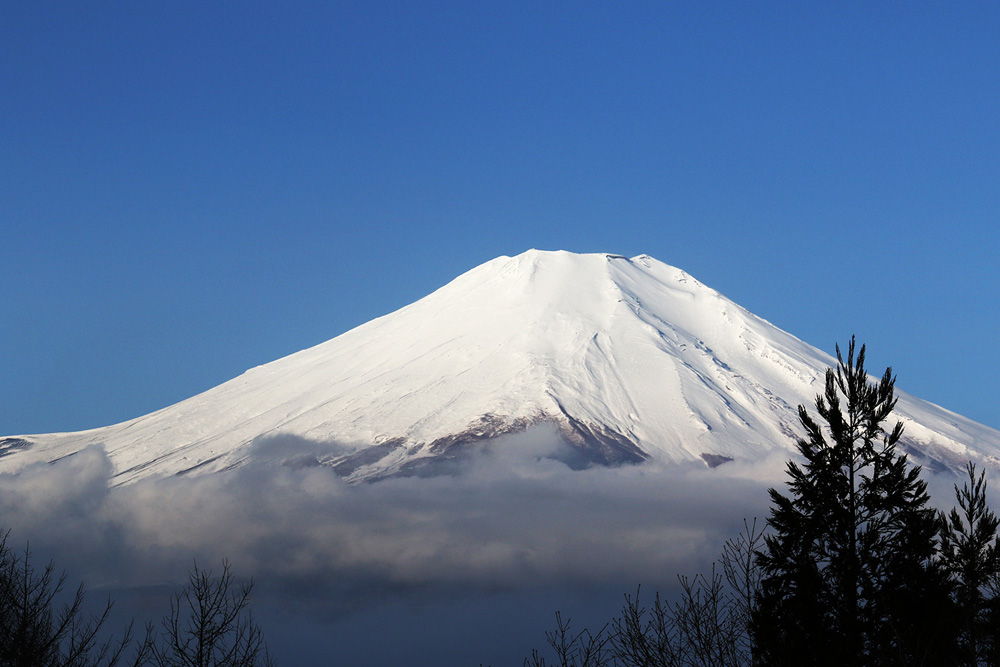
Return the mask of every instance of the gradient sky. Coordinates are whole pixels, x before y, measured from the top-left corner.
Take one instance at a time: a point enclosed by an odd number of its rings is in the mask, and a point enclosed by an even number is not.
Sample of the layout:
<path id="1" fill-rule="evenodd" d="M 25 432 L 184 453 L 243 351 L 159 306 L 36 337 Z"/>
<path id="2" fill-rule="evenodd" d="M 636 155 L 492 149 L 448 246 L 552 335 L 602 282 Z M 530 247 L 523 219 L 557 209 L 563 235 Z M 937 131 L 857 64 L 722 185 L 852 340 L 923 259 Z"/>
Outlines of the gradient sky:
<path id="1" fill-rule="evenodd" d="M 998 428 L 1000 221 L 1000 5 L 993 3 L 625 3 L 505 2 L 2 3 L 0 20 L 0 435 L 75 430 L 128 420 L 203 391 L 253 367 L 325 340 L 402 306 L 486 260 L 534 248 L 649 255 L 685 270 L 752 311 L 827 352 L 854 333 L 869 346 L 869 367 L 894 366 L 902 389 Z"/>

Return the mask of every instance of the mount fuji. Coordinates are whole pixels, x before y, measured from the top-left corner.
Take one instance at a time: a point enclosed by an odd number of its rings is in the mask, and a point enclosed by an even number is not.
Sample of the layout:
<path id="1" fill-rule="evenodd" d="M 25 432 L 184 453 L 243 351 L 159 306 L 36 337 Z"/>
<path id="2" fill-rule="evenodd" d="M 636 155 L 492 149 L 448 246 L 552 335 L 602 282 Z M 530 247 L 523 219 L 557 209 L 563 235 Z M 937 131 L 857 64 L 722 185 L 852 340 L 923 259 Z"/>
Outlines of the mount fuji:
<path id="1" fill-rule="evenodd" d="M 514 257 L 500 257 L 475 268 L 418 301 L 321 344 L 258 367 L 192 398 L 130 421 L 89 431 L 0 437 L 0 471 L 12 472 L 32 463 L 57 461 L 93 445 L 103 446 L 114 467 L 113 484 L 122 485 L 153 476 L 212 473 L 238 467 L 265 455 L 281 464 L 329 466 L 350 482 L 440 472 L 485 441 L 539 427 L 559 434 L 570 466 L 694 463 L 712 467 L 794 449 L 798 404 L 811 406 L 834 359 L 763 320 L 681 271 L 645 255 L 634 257 L 531 250 Z M 933 469 L 958 469 L 970 458 L 995 466 L 1000 462 L 1000 432 L 900 391 L 895 417 L 905 423 L 904 447 L 915 461 Z"/>

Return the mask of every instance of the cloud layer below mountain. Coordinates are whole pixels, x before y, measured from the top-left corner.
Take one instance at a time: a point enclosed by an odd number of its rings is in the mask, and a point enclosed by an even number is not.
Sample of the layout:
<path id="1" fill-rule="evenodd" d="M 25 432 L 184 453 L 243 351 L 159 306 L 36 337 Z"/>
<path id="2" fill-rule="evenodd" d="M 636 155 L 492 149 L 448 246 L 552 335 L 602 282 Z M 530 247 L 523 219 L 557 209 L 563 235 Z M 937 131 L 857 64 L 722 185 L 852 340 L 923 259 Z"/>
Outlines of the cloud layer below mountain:
<path id="1" fill-rule="evenodd" d="M 362 650 L 371 633 L 395 614 L 408 632 L 432 637 L 444 618 L 475 624 L 475 614 L 483 615 L 483 637 L 490 634 L 488 617 L 506 608 L 508 620 L 525 603 L 545 618 L 583 590 L 617 591 L 610 603 L 642 583 L 649 590 L 672 586 L 678 573 L 704 572 L 727 539 L 741 532 L 743 519 L 767 515 L 767 487 L 784 483 L 782 456 L 751 464 L 729 463 L 717 468 L 632 466 L 574 471 L 560 461 L 564 444 L 555 433 L 543 427 L 489 443 L 446 474 L 349 486 L 327 467 L 283 464 L 279 461 L 309 462 L 316 443 L 281 437 L 257 443 L 250 465 L 221 474 L 149 479 L 124 487 L 108 488 L 112 468 L 103 450 L 95 446 L 59 462 L 0 477 L 0 510 L 15 546 L 30 538 L 32 549 L 93 589 L 135 591 L 179 584 L 194 561 L 211 568 L 228 558 L 239 575 L 255 577 L 260 595 L 275 606 L 265 613 L 284 638 L 315 624 L 324 631 L 310 634 L 318 650 L 371 658 L 373 664 L 393 657 Z M 542 626 L 533 639 L 497 637 L 498 643 L 534 642 L 513 646 L 522 655 L 542 642 Z M 422 631 L 411 610 L 429 607 L 438 617 Z"/>

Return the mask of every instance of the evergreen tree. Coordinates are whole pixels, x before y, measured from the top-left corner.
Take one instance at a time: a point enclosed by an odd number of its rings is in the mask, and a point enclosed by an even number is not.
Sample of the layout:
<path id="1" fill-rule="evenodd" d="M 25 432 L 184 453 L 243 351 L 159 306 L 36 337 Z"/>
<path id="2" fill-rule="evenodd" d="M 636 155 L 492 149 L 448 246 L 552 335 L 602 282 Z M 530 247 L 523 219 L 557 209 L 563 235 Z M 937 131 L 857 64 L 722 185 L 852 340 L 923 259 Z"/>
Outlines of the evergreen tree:
<path id="1" fill-rule="evenodd" d="M 768 522 L 771 531 L 758 558 L 763 571 L 762 588 L 752 626 L 762 665 L 815 665 L 860 666 L 942 664 L 950 647 L 938 620 L 948 600 L 945 572 L 934 563 L 939 525 L 935 511 L 927 507 L 929 497 L 918 466 L 909 466 L 905 455 L 895 450 L 904 429 L 901 422 L 888 431 L 883 426 L 895 406 L 893 374 L 889 368 L 878 382 L 870 381 L 864 367 L 865 347 L 855 355 L 855 339 L 851 338 L 846 361 L 837 347 L 837 367 L 826 373 L 825 393 L 816 398 L 816 409 L 824 424 L 823 428 L 802 405 L 798 413 L 807 436 L 796 443 L 805 462 L 787 464 L 789 496 L 771 488 L 772 509 Z"/>
<path id="2" fill-rule="evenodd" d="M 959 505 L 946 516 L 942 515 L 941 559 L 952 578 L 958 617 L 958 649 L 955 662 L 964 667 L 1000 664 L 1000 610 L 997 599 L 997 584 L 1000 577 L 1000 551 L 997 544 L 997 533 L 1000 520 L 987 506 L 985 471 L 977 476 L 974 464 L 969 463 L 967 468 L 968 480 L 960 491 L 955 484 L 955 494 Z"/>

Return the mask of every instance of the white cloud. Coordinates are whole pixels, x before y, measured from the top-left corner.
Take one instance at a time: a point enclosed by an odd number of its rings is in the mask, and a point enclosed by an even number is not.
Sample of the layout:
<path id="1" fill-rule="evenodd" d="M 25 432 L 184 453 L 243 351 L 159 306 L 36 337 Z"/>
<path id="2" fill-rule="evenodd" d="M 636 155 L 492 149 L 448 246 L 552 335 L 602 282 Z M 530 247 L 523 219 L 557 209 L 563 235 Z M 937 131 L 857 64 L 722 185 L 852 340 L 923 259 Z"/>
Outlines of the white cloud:
<path id="1" fill-rule="evenodd" d="M 563 443 L 543 429 L 490 442 L 445 475 L 390 479 L 351 487 L 327 467 L 305 465 L 318 444 L 289 438 L 260 443 L 250 465 L 226 473 L 149 480 L 109 490 L 110 464 L 102 449 L 92 448 L 54 464 L 30 467 L 15 475 L 0 475 L 0 510 L 15 546 L 30 538 L 33 550 L 93 588 L 121 589 L 182 582 L 193 561 L 210 568 L 229 558 L 240 575 L 255 577 L 260 591 L 294 615 L 373 618 L 395 599 L 440 599 L 441 595 L 469 599 L 502 591 L 530 597 L 532 591 L 631 590 L 640 583 L 648 590 L 672 586 L 677 574 L 704 571 L 717 556 L 724 541 L 740 532 L 744 517 L 765 517 L 768 509 L 767 486 L 784 486 L 784 458 L 779 456 L 755 463 L 732 462 L 711 470 L 700 465 L 665 467 L 647 465 L 574 471 L 561 462 Z M 951 506 L 953 478 L 933 477 L 932 499 L 940 506 Z M 555 596 L 545 614 L 559 608 Z M 538 645 L 544 625 L 530 641 Z"/>
<path id="2" fill-rule="evenodd" d="M 711 470 L 698 466 L 659 469 L 648 465 L 573 471 L 558 460 L 560 443 L 546 430 L 501 439 L 481 449 L 451 475 L 390 479 L 351 487 L 327 467 L 291 467 L 277 464 L 274 442 L 261 443 L 256 462 L 228 473 L 149 480 L 109 490 L 110 466 L 102 451 L 94 447 L 53 465 L 35 467 L 0 478 L 0 508 L 18 540 L 26 538 L 61 557 L 83 577 L 95 582 L 140 585 L 182 579 L 194 558 L 210 563 L 230 558 L 246 575 L 312 583 L 316 590 L 355 579 L 369 586 L 528 587 L 553 581 L 599 583 L 626 577 L 640 582 L 711 558 L 745 515 L 764 511 L 765 494 L 759 477 L 773 476 L 772 463 L 757 468 L 732 464 Z M 282 458 L 308 460 L 310 442 L 284 440 Z"/>

